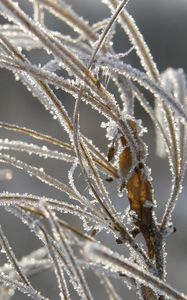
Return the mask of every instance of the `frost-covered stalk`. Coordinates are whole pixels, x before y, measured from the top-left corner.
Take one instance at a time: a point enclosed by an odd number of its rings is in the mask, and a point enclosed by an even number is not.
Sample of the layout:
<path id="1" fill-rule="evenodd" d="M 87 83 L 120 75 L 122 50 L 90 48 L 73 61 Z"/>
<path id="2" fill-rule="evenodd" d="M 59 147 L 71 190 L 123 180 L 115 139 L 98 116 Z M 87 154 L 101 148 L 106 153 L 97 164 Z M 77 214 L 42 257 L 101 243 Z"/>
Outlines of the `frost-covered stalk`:
<path id="1" fill-rule="evenodd" d="M 0 225 L 0 243 L 7 260 L 0 268 L 0 289 L 3 299 L 10 299 L 17 290 L 35 299 L 48 299 L 32 286 L 32 275 L 44 271 L 53 272 L 56 278 L 60 299 L 99 299 L 96 290 L 103 289 L 106 299 L 113 300 L 124 299 L 124 290 L 116 290 L 114 278 L 134 291 L 139 299 L 148 300 L 178 299 L 185 300 L 187 296 L 170 286 L 166 281 L 166 271 L 165 250 L 166 238 L 173 230 L 172 217 L 176 202 L 181 191 L 186 168 L 187 146 L 187 90 L 184 71 L 170 68 L 161 75 L 143 37 L 128 10 L 128 0 L 102 0 L 111 13 L 107 19 L 91 25 L 74 11 L 73 0 L 70 7 L 64 0 L 28 0 L 34 12 L 29 16 L 16 1 L 0 0 L 0 12 L 5 21 L 0 27 L 0 67 L 11 71 L 24 85 L 58 123 L 62 130 L 61 138 L 57 138 L 23 126 L 0 121 L 0 129 L 6 131 L 8 137 L 0 139 L 0 161 L 9 167 L 0 171 L 0 180 L 12 180 L 12 167 L 19 169 L 61 193 L 60 200 L 29 193 L 16 193 L 5 191 L 0 193 L 0 206 L 20 220 L 33 232 L 43 245 L 39 248 L 19 260 Z M 164 145 L 163 149 L 158 149 L 159 154 L 167 155 L 172 176 L 171 192 L 160 223 L 154 210 L 160 199 L 156 203 L 150 169 L 147 165 L 148 147 L 143 140 L 144 126 L 134 115 L 134 105 L 137 100 L 149 115 L 155 127 L 158 139 Z M 83 116 L 81 108 L 85 104 L 104 118 L 100 128 L 105 128 L 103 139 L 109 148 L 103 154 L 99 147 L 94 144 L 90 136 L 84 136 L 81 120 Z M 116 22 L 120 23 L 132 46 L 126 53 L 114 53 L 113 40 L 116 30 Z M 44 171 L 46 159 L 58 160 L 61 172 L 66 163 L 67 179 L 66 183 Z M 28 53 L 35 49 L 42 49 L 48 54 L 45 66 L 31 63 Z M 64 101 L 58 95 L 56 88 L 71 95 L 74 100 L 74 116 L 64 107 Z M 46 24 L 46 12 L 58 19 L 62 24 L 59 32 L 51 30 Z M 33 164 L 17 155 L 24 153 L 45 159 L 42 168 Z M 128 62 L 128 54 L 134 50 L 140 61 L 142 69 L 133 68 Z M 117 194 L 127 206 L 122 212 L 116 208 Z M 147 101 L 145 89 L 153 95 L 156 109 Z M 116 247 L 115 252 L 105 245 L 107 235 Z M 88 270 L 96 274 L 93 288 L 87 275 Z M 72 37 L 64 34 L 63 29 L 64 22 L 72 31 Z M 128 248 L 129 256 L 119 255 L 118 250 L 121 244 L 122 249 Z M 135 238 L 140 234 L 144 241 L 144 246 Z M 116 86 L 118 92 L 111 93 L 111 83 Z M 68 222 L 63 219 L 66 214 L 72 217 Z M 81 223 L 81 227 L 75 227 L 77 217 Z M 24 140 L 17 139 L 16 134 L 24 135 Z M 103 129 L 99 129 L 98 135 L 103 135 Z M 13 131 L 14 140 L 8 138 Z M 32 138 L 33 142 L 25 141 L 25 138 Z M 113 192 L 109 189 L 112 180 Z M 63 140 L 64 133 L 69 139 Z M 37 145 L 37 140 L 44 145 Z M 84 183 L 80 184 L 80 176 Z"/>

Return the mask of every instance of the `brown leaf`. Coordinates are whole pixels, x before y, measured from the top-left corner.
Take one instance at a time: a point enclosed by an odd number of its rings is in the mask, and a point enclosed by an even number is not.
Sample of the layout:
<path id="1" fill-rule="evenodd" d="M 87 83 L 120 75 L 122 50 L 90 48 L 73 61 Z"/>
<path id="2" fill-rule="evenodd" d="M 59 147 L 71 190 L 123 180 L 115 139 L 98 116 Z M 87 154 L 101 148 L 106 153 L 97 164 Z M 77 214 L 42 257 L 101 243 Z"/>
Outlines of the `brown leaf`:
<path id="1" fill-rule="evenodd" d="M 139 216 L 143 210 L 147 208 L 143 206 L 147 203 L 145 202 L 148 201 L 153 202 L 152 197 L 152 187 L 150 183 L 146 178 L 145 174 L 139 170 L 135 170 L 129 180 L 127 184 L 128 198 L 130 202 L 130 206 L 132 210 L 134 210 Z"/>
<path id="2" fill-rule="evenodd" d="M 126 178 L 132 166 L 132 156 L 131 152 L 130 147 L 126 147 L 126 149 L 125 147 L 119 156 L 119 168 L 120 176 L 123 181 L 125 181 Z"/>
<path id="3" fill-rule="evenodd" d="M 148 250 L 148 254 L 149 258 L 153 259 L 155 254 L 154 247 L 154 238 L 151 233 L 152 225 L 152 207 L 151 203 L 153 203 L 153 200 L 152 187 L 150 183 L 147 179 L 145 174 L 144 173 L 144 169 L 135 169 L 127 184 L 128 197 L 130 204 L 131 209 L 136 212 L 138 218 L 135 222 L 136 226 L 137 226 L 141 229 L 140 230 L 144 237 Z"/>

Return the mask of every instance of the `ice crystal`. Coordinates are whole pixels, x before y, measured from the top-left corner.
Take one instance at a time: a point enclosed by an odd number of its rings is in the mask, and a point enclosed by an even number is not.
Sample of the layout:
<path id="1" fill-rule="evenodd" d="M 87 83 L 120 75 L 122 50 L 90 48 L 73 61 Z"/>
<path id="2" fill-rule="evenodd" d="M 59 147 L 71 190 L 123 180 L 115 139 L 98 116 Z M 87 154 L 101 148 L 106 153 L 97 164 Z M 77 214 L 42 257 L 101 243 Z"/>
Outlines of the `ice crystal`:
<path id="1" fill-rule="evenodd" d="M 166 281 L 166 252 L 165 247 L 167 237 L 176 230 L 173 224 L 173 212 L 183 186 L 187 154 L 187 86 L 185 72 L 181 69 L 169 68 L 160 75 L 148 47 L 133 18 L 128 12 L 128 0 L 102 0 L 111 15 L 104 19 L 91 25 L 74 11 L 73 1 L 54 0 L 29 0 L 33 13 L 28 14 L 23 5 L 10 0 L 0 0 L 0 13 L 5 21 L 0 27 L 0 68 L 4 68 L 12 72 L 16 81 L 20 81 L 47 112 L 53 123 L 58 123 L 62 134 L 57 138 L 23 126 L 0 121 L 0 129 L 6 131 L 7 138 L 0 138 L 0 161 L 7 169 L 2 166 L 0 172 L 0 181 L 15 179 L 13 168 L 20 169 L 32 178 L 36 178 L 52 189 L 59 190 L 58 199 L 32 193 L 9 192 L 9 182 L 5 182 L 7 190 L 0 193 L 0 207 L 24 223 L 40 242 L 43 246 L 19 260 L 5 234 L 4 226 L 0 227 L 1 254 L 7 260 L 0 268 L 0 293 L 2 299 L 10 300 L 17 290 L 34 299 L 47 299 L 32 287 L 30 277 L 43 271 L 53 271 L 57 281 L 59 298 L 66 300 L 73 299 L 72 286 L 76 294 L 76 298 L 88 300 L 96 299 L 96 291 L 101 286 L 109 300 L 119 300 L 124 298 L 124 293 L 115 288 L 116 282 L 113 278 L 137 293 L 138 299 L 149 300 L 179 299 L 186 300 L 187 296 L 172 288 Z M 157 154 L 168 157 L 168 168 L 171 172 L 171 190 L 162 215 L 161 221 L 157 219 L 156 207 L 162 199 L 155 200 L 151 170 L 148 166 L 149 156 L 148 146 L 144 141 L 144 133 L 151 134 L 150 128 L 135 114 L 136 100 L 150 117 L 156 130 Z M 94 119 L 98 131 L 96 137 L 86 136 L 82 108 L 85 104 L 102 117 Z M 118 29 L 117 22 L 128 37 L 131 45 L 128 51 L 121 53 L 115 53 L 115 34 Z M 47 62 L 36 64 L 32 63 L 29 52 L 36 49 L 44 50 Z M 59 31 L 52 31 L 45 17 L 49 15 L 61 23 Z M 138 56 L 142 68 L 133 68 L 128 60 L 130 54 Z M 71 95 L 74 104 L 73 117 L 65 100 L 67 94 Z M 48 159 L 60 163 L 52 170 L 46 171 Z M 65 182 L 53 175 L 56 167 L 60 175 L 66 170 Z M 88 270 L 95 273 L 94 290 L 87 275 Z M 108 143 L 108 154 L 92 141 L 98 142 L 101 136 L 105 150 Z M 70 35 L 63 33 L 63 23 L 67 24 Z M 145 90 L 151 93 L 154 104 L 150 103 Z M 31 156 L 40 157 L 41 165 L 35 160 L 35 166 Z M 129 251 L 126 256 L 118 254 L 125 248 Z M 22 140 L 17 134 L 25 136 L 33 141 Z M 112 244 L 106 247 L 107 238 Z M 115 252 L 111 249 L 116 244 Z M 135 239 L 138 234 L 141 238 Z M 13 140 L 10 133 L 14 134 Z"/>

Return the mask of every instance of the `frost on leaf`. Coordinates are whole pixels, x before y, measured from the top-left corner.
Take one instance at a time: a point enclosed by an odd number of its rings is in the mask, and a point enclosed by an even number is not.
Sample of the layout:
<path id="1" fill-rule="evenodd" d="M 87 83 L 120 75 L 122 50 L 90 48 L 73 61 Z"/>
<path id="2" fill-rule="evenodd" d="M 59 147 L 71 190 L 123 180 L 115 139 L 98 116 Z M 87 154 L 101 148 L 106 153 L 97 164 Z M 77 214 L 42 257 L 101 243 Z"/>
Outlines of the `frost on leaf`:
<path id="1" fill-rule="evenodd" d="M 58 295 L 60 299 L 69 300 L 73 297 L 72 288 L 76 291 L 76 298 L 87 300 L 98 298 L 94 291 L 104 289 L 103 299 L 119 300 L 124 298 L 124 292 L 115 288 L 117 280 L 138 292 L 137 296 L 142 300 L 187 299 L 185 295 L 178 292 L 165 282 L 166 266 L 166 256 L 165 245 L 167 236 L 174 231 L 172 215 L 177 199 L 181 191 L 186 167 L 187 147 L 187 97 L 186 78 L 183 70 L 168 69 L 160 75 L 147 45 L 132 17 L 125 8 L 129 1 L 101 0 L 109 9 L 107 18 L 91 25 L 74 11 L 74 1 L 32 0 L 28 1 L 32 8 L 29 15 L 21 1 L 0 0 L 0 13 L 5 21 L 0 27 L 0 67 L 12 72 L 16 80 L 20 81 L 53 119 L 60 128 L 59 138 L 24 127 L 20 119 L 20 126 L 0 121 L 0 130 L 6 131 L 7 138 L 0 137 L 0 162 L 8 168 L 0 167 L 0 180 L 12 180 L 12 172 L 9 168 L 16 168 L 47 185 L 51 194 L 56 191 L 58 199 L 43 196 L 43 189 L 40 195 L 28 191 L 24 193 L 9 192 L 9 182 L 5 182 L 7 190 L 0 193 L 0 208 L 23 222 L 42 244 L 39 249 L 18 260 L 0 226 L 0 240 L 2 248 L 2 256 L 6 255 L 7 263 L 0 266 L 0 298 L 9 300 L 17 290 L 34 299 L 46 299 L 30 285 L 30 276 L 45 271 L 54 272 L 58 287 Z M 161 220 L 157 220 L 152 182 L 147 164 L 148 148 L 144 141 L 144 120 L 137 120 L 136 104 L 137 100 L 149 115 L 157 132 L 157 149 L 169 158 L 168 166 L 172 173 L 172 184 L 169 200 L 158 199 L 158 206 L 161 201 L 166 202 L 166 207 Z M 115 53 L 116 20 L 120 23 L 132 46 L 129 51 L 122 53 Z M 83 132 L 89 132 L 91 121 L 86 115 L 86 126 L 82 109 L 87 106 L 97 114 L 93 127 L 102 121 L 101 126 L 95 136 L 86 136 Z M 46 64 L 33 64 L 29 51 L 36 50 L 46 54 Z M 137 55 L 140 60 L 142 69 L 132 67 L 128 55 Z M 48 19 L 48 14 L 60 23 L 59 29 L 52 31 Z M 88 271 L 95 273 L 94 290 L 90 282 Z M 109 248 L 105 248 L 106 240 L 116 247 L 115 253 Z M 71 103 L 74 107 L 72 116 L 67 95 L 71 97 Z M 99 148 L 109 141 L 108 152 Z M 128 251 L 126 257 L 119 255 L 118 248 L 122 253 L 126 247 Z M 64 31 L 64 22 L 68 26 L 69 37 Z M 92 140 L 98 143 L 101 136 L 103 145 L 96 146 Z M 119 200 L 116 196 L 118 190 L 123 198 Z M 48 169 L 47 163 L 50 159 L 54 161 Z M 139 233 L 142 237 L 143 243 L 136 237 Z M 44 164 L 39 166 L 37 158 Z M 153 110 L 156 102 L 156 112 Z M 151 134 L 149 126 L 147 133 Z"/>
<path id="2" fill-rule="evenodd" d="M 129 180 L 127 184 L 128 198 L 130 203 L 130 207 L 135 213 L 136 211 L 137 219 L 133 221 L 140 229 L 145 239 L 147 245 L 148 251 L 148 256 L 151 258 L 155 257 L 154 256 L 154 237 L 151 231 L 153 219 L 152 213 L 153 203 L 152 187 L 151 184 L 144 174 L 141 169 L 136 169 L 133 173 Z"/>

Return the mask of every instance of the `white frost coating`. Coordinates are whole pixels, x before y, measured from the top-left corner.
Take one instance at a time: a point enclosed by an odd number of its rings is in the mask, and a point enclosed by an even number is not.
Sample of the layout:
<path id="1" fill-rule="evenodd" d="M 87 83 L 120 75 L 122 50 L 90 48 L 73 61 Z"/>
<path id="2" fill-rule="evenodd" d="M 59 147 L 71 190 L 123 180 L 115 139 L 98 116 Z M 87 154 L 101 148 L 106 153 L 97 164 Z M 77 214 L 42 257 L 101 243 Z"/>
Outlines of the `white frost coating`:
<path id="1" fill-rule="evenodd" d="M 92 298 L 91 294 L 84 276 L 84 274 L 77 262 L 74 254 L 72 249 L 69 244 L 69 241 L 63 229 L 59 226 L 58 219 L 54 212 L 50 211 L 44 207 L 44 211 L 47 216 L 48 219 L 52 230 L 55 243 L 58 245 L 62 252 L 64 256 L 64 259 L 71 276 L 73 275 L 75 283 L 75 289 L 82 299 L 89 300 L 93 299 Z M 59 266 L 60 264 L 60 258 L 59 256 Z"/>
<path id="2" fill-rule="evenodd" d="M 166 283 L 145 270 L 138 265 L 129 261 L 129 259 L 127 259 L 117 253 L 113 252 L 108 248 L 105 247 L 98 243 L 87 242 L 84 249 L 86 255 L 88 260 L 94 261 L 104 266 L 112 271 L 112 272 L 119 273 L 119 272 L 126 275 L 131 278 L 133 278 L 139 283 L 150 287 L 156 293 L 163 295 L 168 299 L 175 300 L 186 300 L 187 298 L 183 293 L 180 293 Z"/>
<path id="3" fill-rule="evenodd" d="M 156 154 L 160 157 L 166 157 L 167 152 L 166 151 L 165 143 L 164 142 L 163 137 L 160 133 L 160 132 L 159 128 L 156 128 Z M 166 126 L 167 126 L 165 122 L 164 121 L 164 117 L 165 113 L 163 109 L 162 104 L 157 101 L 155 104 L 155 114 L 158 120 L 162 126 L 165 133 L 166 135 Z"/>
<path id="4" fill-rule="evenodd" d="M 164 230 L 162 230 L 162 234 L 165 239 L 167 237 L 175 231 L 175 229 L 172 222 L 169 223 L 168 221 L 167 227 L 164 228 Z"/>
<path id="5" fill-rule="evenodd" d="M 186 130 L 187 130 L 187 126 L 174 117 L 172 113 L 170 118 L 172 123 L 172 127 L 174 128 L 174 132 L 167 130 L 170 128 L 166 128 L 169 135 L 171 146 L 172 159 L 170 164 L 170 168 L 172 173 L 173 179 L 172 183 L 173 183 L 171 191 L 170 196 L 166 205 L 166 208 L 163 215 L 162 222 L 162 229 L 167 227 L 171 220 L 171 217 L 176 204 L 176 202 L 182 189 L 182 183 L 183 183 L 186 166 L 187 137 Z M 162 78 L 162 84 L 168 93 L 172 94 L 177 104 L 179 102 L 183 109 L 184 113 L 186 113 L 186 105 L 187 95 L 186 78 L 182 69 L 176 70 L 169 68 L 163 73 Z"/>
<path id="6" fill-rule="evenodd" d="M 147 44 L 146 43 L 143 36 L 139 30 L 132 16 L 128 13 L 126 9 L 124 9 L 120 18 L 119 17 L 119 22 L 127 35 L 128 35 L 129 39 L 131 43 L 134 47 L 136 52 L 140 59 L 141 64 L 142 66 L 150 77 L 151 78 L 155 79 L 159 78 L 159 73 L 156 65 L 151 54 Z M 102 0 L 102 2 L 106 4 L 111 10 L 112 11 L 114 11 L 118 4 L 118 0 Z"/>
<path id="7" fill-rule="evenodd" d="M 25 275 L 20 267 L 12 249 L 0 225 L 0 242 L 3 250 L 6 256 L 8 263 L 9 261 L 12 265 L 14 270 L 17 274 L 19 278 L 22 282 L 22 283 L 26 284 L 26 285 L 31 287 L 30 283 L 28 279 Z"/>
<path id="8" fill-rule="evenodd" d="M 15 25 L 6 24 L 4 25 L 0 25 L 0 32 L 4 35 L 9 39 L 13 46 L 18 47 L 20 47 L 28 51 L 33 50 L 31 49 L 41 48 L 41 43 L 37 38 L 30 34 L 26 33 L 21 30 L 19 26 Z"/>
<path id="9" fill-rule="evenodd" d="M 28 194 L 23 194 L 23 195 L 16 193 L 11 193 L 5 192 L 0 194 L 0 206 L 8 207 L 12 205 L 16 206 L 23 205 L 33 207 L 40 207 L 40 203 L 41 197 L 47 203 L 47 207 L 48 207 L 62 213 L 69 213 L 72 215 L 77 216 L 84 221 L 84 220 L 88 220 L 90 222 L 95 222 L 95 224 L 103 224 L 103 221 L 101 213 L 99 211 L 93 210 L 93 212 L 89 212 L 85 210 L 77 205 L 72 205 L 65 202 L 50 198 L 47 198 L 43 196 L 42 197 L 34 195 Z M 103 226 L 105 225 L 101 225 L 99 226 Z"/>
<path id="10" fill-rule="evenodd" d="M 0 161 L 11 164 L 17 168 L 22 169 L 27 172 L 30 176 L 34 176 L 43 182 L 60 190 L 63 191 L 69 195 L 71 199 L 77 200 L 81 202 L 81 200 L 79 196 L 75 194 L 75 192 L 70 188 L 66 185 L 58 180 L 56 178 L 52 177 L 39 169 L 39 168 L 34 167 L 15 159 L 14 157 L 9 157 L 11 156 L 7 155 L 0 154 Z"/>
<path id="11" fill-rule="evenodd" d="M 56 0 L 56 2 L 53 1 L 54 6 L 53 4 L 52 8 L 48 3 L 50 2 L 46 1 L 44 2 L 45 4 L 45 8 L 49 10 L 50 12 L 52 11 L 54 15 L 58 18 L 62 20 L 71 27 L 74 31 L 79 33 L 80 35 L 84 37 L 88 35 L 94 36 L 92 35 L 94 35 L 88 24 L 88 21 L 83 19 L 83 17 L 81 17 L 75 12 L 71 6 L 66 4 L 63 0 L 61 0 L 59 4 Z"/>
<path id="12" fill-rule="evenodd" d="M 29 144 L 25 142 L 19 141 L 17 141 L 5 139 L 4 140 L 0 139 L 0 150 L 13 150 L 21 152 L 26 152 L 31 155 L 32 154 L 33 154 L 37 155 L 46 159 L 49 158 L 51 158 L 68 162 L 72 162 L 71 163 L 75 161 L 75 157 L 72 156 L 61 152 L 50 150 L 45 146 L 40 147 L 36 145 L 32 144 Z M 7 175 L 5 179 L 9 179 L 10 175 L 10 171 L 6 170 L 8 172 L 4 175 Z M 0 173 L 0 180 L 1 178 L 1 174 L 2 170 Z"/>
<path id="13" fill-rule="evenodd" d="M 118 130 L 117 126 L 115 122 L 111 120 L 112 121 L 106 122 L 102 122 L 101 124 L 101 128 L 106 128 L 106 136 L 109 141 L 113 140 L 116 135 L 117 135 L 118 131 Z"/>
<path id="14" fill-rule="evenodd" d="M 24 294 L 29 296 L 33 299 L 38 300 L 46 300 L 49 298 L 46 298 L 40 295 L 40 293 L 33 289 L 33 288 L 22 283 L 3 274 L 1 272 L 0 277 L 0 282 L 8 286 L 10 286 L 14 289 L 17 289 Z"/>
<path id="15" fill-rule="evenodd" d="M 65 129 L 69 134 L 71 134 L 70 127 L 69 118 L 67 113 L 65 109 L 62 104 L 56 97 L 54 93 L 48 88 L 49 93 L 47 92 L 46 91 L 42 84 L 38 82 L 35 78 L 33 78 L 29 75 L 27 73 L 23 72 L 23 74 L 21 77 L 22 82 L 31 90 L 34 96 L 38 98 L 38 99 L 50 113 L 56 121 L 56 118 L 59 122 Z M 28 68 L 27 72 L 29 72 L 29 65 Z"/>
<path id="16" fill-rule="evenodd" d="M 101 58 L 97 61 L 100 65 L 107 66 L 112 70 L 117 73 L 123 75 L 128 78 L 129 78 L 133 81 L 137 82 L 146 89 L 150 91 L 152 93 L 162 102 L 166 105 L 169 105 L 174 112 L 175 112 L 176 116 L 181 117 L 187 124 L 187 115 L 184 111 L 182 106 L 178 103 L 160 87 L 160 85 L 149 79 L 149 77 L 144 73 L 134 68 L 127 64 L 125 64 L 121 62 L 117 63 L 112 61 L 113 60 L 109 60 L 99 57 Z"/>
<path id="17" fill-rule="evenodd" d="M 168 94 L 173 95 L 174 99 L 175 99 L 176 103 L 178 103 L 182 106 L 185 113 L 187 114 L 187 84 L 185 75 L 183 70 L 181 69 L 176 69 L 168 68 L 162 73 L 161 78 L 161 84 Z M 173 125 L 175 128 L 176 132 L 175 132 L 177 140 L 177 146 L 183 157 L 185 152 L 186 144 L 185 146 L 186 141 L 186 137 L 184 125 L 180 124 L 181 123 L 176 121 L 178 120 L 173 120 Z M 162 108 L 157 105 L 156 108 L 156 113 L 166 133 L 168 132 L 168 129 L 166 125 L 166 120 L 165 122 L 166 117 L 164 113 Z M 158 144 L 157 147 L 159 151 L 159 141 L 158 139 Z M 159 133 L 157 133 L 158 138 L 159 138 Z M 160 144 L 163 145 L 163 143 Z"/>
<path id="18" fill-rule="evenodd" d="M 27 62 L 19 61 L 14 61 L 8 57 L 4 57 L 1 62 L 1 67 L 4 67 L 10 70 L 14 73 L 16 80 L 21 80 L 23 84 L 27 87 L 28 91 L 32 92 L 33 96 L 37 98 L 45 108 L 47 110 L 48 110 L 55 120 L 57 119 L 61 125 L 69 134 L 71 137 L 71 122 L 67 112 L 60 101 L 57 98 L 54 93 L 47 85 L 47 84 L 36 78 L 41 78 L 48 81 L 46 82 L 51 82 L 52 84 L 62 88 L 64 87 L 64 81 L 62 77 L 60 77 L 53 73 L 41 68 L 34 66 Z M 64 90 L 68 89 L 68 93 L 70 90 L 68 87 L 70 87 L 70 81 L 68 81 L 66 85 L 66 82 Z M 24 71 L 20 71 L 21 68 Z"/>
<path id="19" fill-rule="evenodd" d="M 80 193 L 77 189 L 74 182 L 74 173 L 78 165 L 78 160 L 75 160 L 74 163 L 68 173 L 68 175 L 69 183 L 71 187 L 77 195 L 79 195 L 80 198 L 82 198 L 82 202 L 85 202 L 86 207 L 90 207 L 91 205 L 90 201 L 89 201 L 82 195 Z"/>
<path id="20" fill-rule="evenodd" d="M 34 254 L 25 259 L 25 269 L 19 261 L 18 264 L 25 275 L 35 274 L 50 267 L 55 271 L 57 282 L 60 288 L 58 297 L 70 300 L 71 296 L 67 290 L 65 271 L 69 280 L 82 299 L 90 300 L 90 295 L 85 297 L 81 291 L 85 278 L 78 272 L 88 268 L 99 274 L 99 281 L 104 273 L 124 282 L 130 280 L 130 288 L 132 281 L 136 289 L 149 288 L 159 296 L 163 294 L 170 299 L 187 299 L 187 297 L 177 292 L 162 281 L 158 281 L 156 276 L 165 279 L 165 237 L 173 230 L 171 214 L 180 191 L 185 169 L 187 127 L 178 115 L 186 118 L 187 114 L 186 79 L 183 71 L 165 71 L 165 86 L 161 80 L 149 50 L 130 15 L 126 11 L 122 11 L 119 19 L 140 59 L 146 74 L 125 64 L 125 56 L 130 52 L 115 54 L 115 47 L 112 49 L 112 38 L 116 28 L 111 28 L 110 18 L 91 26 L 82 19 L 61 0 L 29 0 L 34 10 L 34 18 L 26 14 L 24 4 L 21 9 L 15 1 L 0 0 L 0 13 L 5 16 L 10 24 L 0 26 L 0 67 L 10 70 L 15 76 L 15 80 L 20 80 L 59 123 L 65 129 L 72 144 L 66 144 L 58 140 L 35 131 L 1 123 L 0 127 L 12 130 L 50 143 L 72 152 L 69 156 L 60 151 L 53 151 L 44 146 L 39 146 L 18 141 L 0 140 L 0 161 L 25 171 L 30 175 L 63 192 L 60 197 L 62 201 L 39 196 L 4 192 L 0 194 L 0 206 L 19 217 L 45 245 L 45 253 L 37 258 Z M 130 199 L 130 188 L 127 195 L 123 195 L 122 208 L 116 201 L 117 187 L 120 180 L 125 184 L 125 173 L 118 170 L 120 162 L 117 158 L 126 146 L 131 148 L 131 171 L 139 171 L 145 174 L 144 179 L 151 184 L 151 178 L 146 163 L 147 149 L 141 137 L 144 131 L 135 116 L 134 103 L 137 98 L 152 119 L 154 124 L 163 135 L 174 178 L 171 196 L 166 207 L 163 224 L 158 223 L 154 212 L 155 200 L 147 197 L 143 209 L 154 211 L 150 216 L 155 226 L 151 230 L 151 241 L 154 245 L 155 255 L 153 259 L 149 259 L 149 244 L 145 237 L 138 214 L 128 213 L 126 196 Z M 82 86 L 84 86 L 81 100 L 96 110 L 106 123 L 102 124 L 106 131 L 106 136 L 111 146 L 111 158 L 115 151 L 113 160 L 107 162 L 107 154 L 102 154 L 80 131 L 80 138 L 75 138 L 73 143 L 73 134 L 79 133 L 79 121 L 73 123 L 73 119 L 62 105 L 67 91 L 76 101 Z M 69 172 L 69 186 L 45 173 L 43 168 L 33 166 L 1 153 L 13 151 L 11 150 L 59 160 L 59 169 L 61 160 L 69 162 L 73 165 Z M 144 91 L 139 85 L 152 92 L 161 105 L 166 105 L 171 115 L 173 131 L 167 132 L 163 120 L 157 118 L 149 102 L 145 98 Z M 123 243 L 129 250 L 128 260 L 100 244 L 86 247 L 87 257 L 82 250 L 87 241 L 95 241 L 104 235 L 110 234 L 112 242 Z M 64 22 L 78 32 L 78 36 L 69 37 L 60 32 L 50 30 L 45 18 L 41 20 L 41 10 Z M 4 247 L 2 251 L 12 263 L 2 265 L 0 271 L 19 282 L 20 271 L 16 273 L 16 262 L 13 255 L 11 260 L 11 250 L 5 238 L 1 240 Z M 35 65 L 29 60 L 27 50 L 39 47 L 50 55 L 47 65 L 40 64 Z M 85 192 L 77 180 L 78 174 L 74 172 L 78 163 L 83 165 L 89 190 Z M 119 11 L 115 8 L 129 1 L 124 0 L 103 0 L 117 17 Z M 81 229 L 71 223 L 63 222 L 63 216 L 68 213 L 73 219 L 78 217 L 83 226 Z M 138 229 L 133 226 L 138 224 L 146 242 L 144 244 L 134 239 Z M 105 178 L 100 170 L 108 175 L 115 179 L 112 184 L 105 183 Z M 116 300 L 109 283 L 108 299 Z M 74 157 L 76 148 L 86 155 L 79 155 L 79 162 Z M 111 80 L 117 88 L 112 96 L 111 89 Z M 172 147 L 172 133 L 176 135 L 175 147 Z M 82 105 L 79 114 L 82 129 Z M 102 70 L 106 78 L 106 83 L 102 82 Z M 144 192 L 143 185 L 141 191 L 137 191 L 137 196 Z M 90 237 L 85 231 L 92 229 Z M 72 204 L 68 204 L 69 198 L 73 199 Z M 106 281 L 103 288 L 107 292 Z M 49 220 L 52 231 L 47 225 Z M 103 229 L 102 235 L 96 234 Z M 105 26 L 108 31 L 101 31 Z M 124 169 L 121 161 L 120 170 Z M 122 103 L 117 102 L 120 96 Z M 92 48 L 96 49 L 92 56 Z M 63 79 L 64 73 L 68 79 Z M 126 139 L 123 143 L 122 135 Z M 132 184 L 136 185 L 136 179 Z"/>
<path id="21" fill-rule="evenodd" d="M 24 272 L 28 277 L 39 273 L 50 268 L 51 268 L 51 263 L 49 259 L 47 258 L 42 258 L 44 257 L 38 258 L 38 259 L 34 257 L 34 253 L 31 254 L 27 256 L 29 257 L 24 257 L 19 263 L 20 267 L 22 268 Z M 17 279 L 16 273 L 13 270 L 13 269 L 10 264 L 4 264 L 1 268 L 0 270 L 6 275 L 11 277 Z M 47 249 L 43 248 L 45 251 L 45 257 L 47 254 Z"/>
<path id="22" fill-rule="evenodd" d="M 66 280 L 64 275 L 64 271 L 63 266 L 64 262 L 63 260 L 63 264 L 58 256 L 49 237 L 46 237 L 46 235 L 44 235 L 44 239 L 46 244 L 46 246 L 48 246 L 49 255 L 51 259 L 51 265 L 55 266 L 53 267 L 57 280 L 60 293 L 59 293 L 61 300 L 67 299 L 68 300 L 70 299 L 69 291 L 68 290 Z M 45 206 L 44 202 L 41 202 L 41 207 L 45 214 L 44 208 Z M 48 212 L 47 212 L 46 216 L 48 219 L 49 215 Z M 55 244 L 56 242 L 55 236 L 54 235 Z"/>

